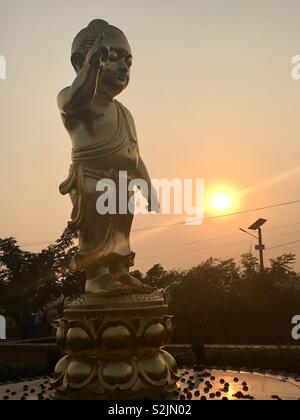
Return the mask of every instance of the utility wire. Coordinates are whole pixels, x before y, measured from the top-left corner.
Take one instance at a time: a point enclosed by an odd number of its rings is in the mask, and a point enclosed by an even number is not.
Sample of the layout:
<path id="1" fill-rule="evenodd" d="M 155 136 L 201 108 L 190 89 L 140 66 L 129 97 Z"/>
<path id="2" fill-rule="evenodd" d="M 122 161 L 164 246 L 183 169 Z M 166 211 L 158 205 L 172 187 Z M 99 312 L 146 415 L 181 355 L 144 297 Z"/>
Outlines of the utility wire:
<path id="1" fill-rule="evenodd" d="M 241 237 L 244 235 L 240 234 L 235 234 L 237 235 L 229 235 L 212 238 L 203 239 L 198 241 L 189 242 L 185 242 L 169 245 L 162 246 L 160 247 L 156 247 L 141 249 L 137 252 L 147 252 L 155 250 L 167 249 L 172 248 L 176 248 L 180 246 L 195 245 L 201 243 L 220 240 L 237 237 Z M 300 231 L 291 231 L 293 232 L 289 232 L 273 235 L 268 236 L 265 238 L 272 238 L 291 235 L 294 234 L 300 233 Z M 218 246 L 223 246 L 223 244 L 221 245 L 215 245 Z"/>
<path id="2" fill-rule="evenodd" d="M 245 214 L 258 211 L 281 207 L 289 205 L 299 204 L 300 200 L 296 200 L 294 201 L 286 202 L 268 206 L 257 208 L 250 209 L 238 212 L 230 213 L 222 215 L 212 216 L 205 217 L 204 220 L 215 220 L 228 217 Z M 142 228 L 133 230 L 133 232 L 140 232 L 158 229 L 163 229 L 175 226 L 188 226 L 189 224 L 184 221 L 180 221 L 182 222 L 171 223 L 166 225 L 159 225 L 146 228 Z M 196 218 L 193 222 L 193 223 L 198 222 Z M 202 221 L 203 220 L 198 220 L 198 221 Z"/>
<path id="3" fill-rule="evenodd" d="M 250 242 L 248 241 L 239 241 L 241 242 L 236 242 L 224 244 L 222 244 L 206 247 L 199 248 L 195 249 L 180 251 L 169 253 L 162 255 L 156 255 L 141 257 L 139 258 L 144 259 L 156 258 L 165 257 L 171 255 L 181 254 L 188 253 L 196 252 L 205 250 L 209 249 L 213 249 L 219 247 L 226 247 L 243 244 L 248 243 Z"/>
<path id="4" fill-rule="evenodd" d="M 183 251 L 173 252 L 165 254 L 155 255 L 140 257 L 140 259 L 145 259 L 160 258 L 169 256 L 174 255 L 189 253 L 194 253 L 203 250 L 211 249 L 213 248 L 226 246 L 224 247 L 237 245 L 245 243 L 248 243 L 248 241 L 244 241 L 242 242 L 238 242 L 226 244 L 214 245 L 216 246 L 202 248 L 187 250 Z M 293 244 L 300 243 L 300 240 L 299 240 L 291 242 L 265 249 L 268 251 L 281 248 L 282 247 Z M 237 258 L 241 255 L 236 255 L 238 256 L 231 257 L 233 258 Z M 293 247 L 296 248 L 300 248 L 300 244 L 299 246 Z"/>
<path id="5" fill-rule="evenodd" d="M 281 207 L 289 205 L 299 204 L 300 200 L 296 200 L 294 201 L 286 202 L 268 206 L 258 208 L 250 209 L 238 212 L 223 215 L 213 216 L 208 216 L 203 220 L 216 220 L 222 218 L 244 214 L 269 209 Z M 187 226 L 186 222 L 180 221 L 182 222 L 177 222 L 172 224 L 164 225 L 152 226 L 147 228 L 133 229 L 132 232 L 140 232 L 158 229 L 163 229 L 175 226 Z M 28 243 L 23 243 L 19 246 L 26 247 L 44 245 L 49 244 L 57 240 L 49 240 L 51 241 L 34 242 Z M 283 225 L 282 227 L 287 226 L 296 225 L 300 224 L 299 222 L 295 224 Z M 239 235 L 229 235 L 223 238 L 233 237 Z M 209 240 L 215 240 L 220 238 L 206 239 Z M 275 228 L 270 228 L 267 230 L 275 229 Z M 281 228 L 281 227 L 277 227 L 277 228 Z"/>
<path id="6" fill-rule="evenodd" d="M 210 242 L 227 239 L 232 238 L 242 237 L 242 234 L 237 234 L 233 235 L 228 235 L 211 238 L 208 238 L 196 241 L 190 242 L 183 242 L 175 244 L 160 246 L 162 247 L 156 247 L 140 249 L 138 253 L 144 252 L 155 251 L 159 250 L 164 249 L 176 248 L 181 246 L 196 245 L 201 243 Z M 287 232 L 279 234 L 267 236 L 267 238 L 271 238 L 285 236 L 300 233 L 300 231 L 290 231 L 292 232 Z M 24 244 L 20 244 L 20 246 L 26 247 L 47 244 L 50 242 L 35 242 L 37 243 Z M 296 224 L 282 225 L 282 226 L 265 229 L 265 231 L 268 231 L 291 226 L 299 225 L 300 223 L 294 223 Z M 224 244 L 219 244 L 221 245 L 216 245 L 216 247 L 220 246 L 224 246 Z M 246 244 L 246 241 L 242 242 Z M 212 246 L 208 248 L 213 248 Z"/>
<path id="7" fill-rule="evenodd" d="M 286 246 L 295 244 L 300 242 L 300 240 L 298 240 L 291 242 L 282 244 L 280 245 L 274 246 L 270 248 L 267 248 L 267 252 L 268 251 L 280 248 Z"/>

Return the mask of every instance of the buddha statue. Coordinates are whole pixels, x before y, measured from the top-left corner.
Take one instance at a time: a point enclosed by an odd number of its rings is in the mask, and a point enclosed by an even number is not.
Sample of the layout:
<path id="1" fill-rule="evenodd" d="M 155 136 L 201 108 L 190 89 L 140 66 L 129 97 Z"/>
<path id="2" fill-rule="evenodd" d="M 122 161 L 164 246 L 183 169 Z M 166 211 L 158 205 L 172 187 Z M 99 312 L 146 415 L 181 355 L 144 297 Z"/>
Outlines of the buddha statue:
<path id="1" fill-rule="evenodd" d="M 136 178 L 146 181 L 149 193 L 147 198 L 150 210 L 158 211 L 159 204 L 146 167 L 140 153 L 134 120 L 127 108 L 115 99 L 128 85 L 133 58 L 130 46 L 126 37 L 122 31 L 102 20 L 98 19 L 93 21 L 75 37 L 72 47 L 71 61 L 76 73 L 76 77 L 72 85 L 62 90 L 58 96 L 58 104 L 64 125 L 72 141 L 72 163 L 68 178 L 60 185 L 60 192 L 65 195 L 69 194 L 73 205 L 72 220 L 79 232 L 79 250 L 73 261 L 74 269 L 87 272 L 86 295 L 94 296 L 133 293 L 151 293 L 152 290 L 130 274 L 130 269 L 134 264 L 135 255 L 130 246 L 130 235 L 133 219 L 133 212 L 116 212 L 116 214 L 99 214 L 96 204 L 99 197 L 96 184 L 102 179 L 112 179 L 119 190 L 119 172 L 127 173 L 127 183 Z M 135 193 L 126 191 L 127 200 Z"/>

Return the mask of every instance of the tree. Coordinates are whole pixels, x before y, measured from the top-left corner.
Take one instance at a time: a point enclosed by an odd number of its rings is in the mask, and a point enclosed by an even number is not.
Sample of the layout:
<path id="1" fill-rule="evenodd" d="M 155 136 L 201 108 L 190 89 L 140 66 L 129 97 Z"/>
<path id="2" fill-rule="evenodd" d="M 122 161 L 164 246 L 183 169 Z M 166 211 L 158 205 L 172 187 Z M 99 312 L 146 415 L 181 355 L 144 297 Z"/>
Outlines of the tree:
<path id="1" fill-rule="evenodd" d="M 289 254 L 277 258 L 263 276 L 257 268 L 256 259 L 249 255 L 243 257 L 241 267 L 237 266 L 233 260 L 222 261 L 211 258 L 182 274 L 183 278 L 175 287 L 171 296 L 170 307 L 171 312 L 174 316 L 175 336 L 176 341 L 190 343 L 194 334 L 198 334 L 195 325 L 200 322 L 202 326 L 198 333 L 203 334 L 205 343 L 248 344 L 285 344 L 291 342 L 290 327 L 292 317 L 299 311 L 300 303 L 300 290 L 295 287 L 297 277 L 293 270 L 294 257 Z"/>
<path id="2" fill-rule="evenodd" d="M 152 268 L 147 271 L 145 278 L 145 283 L 150 286 L 155 288 L 159 288 L 160 286 L 160 282 L 162 278 L 166 273 L 166 272 L 162 266 L 161 264 L 155 264 Z"/>
<path id="3" fill-rule="evenodd" d="M 16 322 L 19 328 L 27 335 L 32 314 L 57 297 L 63 292 L 67 291 L 69 294 L 71 289 L 75 294 L 75 287 L 70 286 L 85 283 L 81 273 L 73 274 L 69 267 L 69 262 L 78 249 L 72 244 L 77 234 L 73 225 L 69 224 L 59 239 L 52 245 L 38 253 L 34 253 L 21 250 L 14 238 L 0 239 L 0 305 L 7 316 L 11 316 Z M 79 287 L 78 293 L 83 290 Z"/>
<path id="4" fill-rule="evenodd" d="M 292 253 L 288 253 L 278 257 L 275 259 L 270 259 L 271 266 L 269 270 L 268 269 L 269 274 L 273 281 L 273 283 L 277 283 L 277 285 L 285 286 L 290 285 L 288 286 L 293 286 L 297 279 L 297 275 L 293 268 L 296 260 L 296 255 Z"/>
<path id="5" fill-rule="evenodd" d="M 259 272 L 259 262 L 257 257 L 255 256 L 250 252 L 246 253 L 241 256 L 241 264 L 242 276 L 243 278 L 247 278 L 252 276 Z"/>

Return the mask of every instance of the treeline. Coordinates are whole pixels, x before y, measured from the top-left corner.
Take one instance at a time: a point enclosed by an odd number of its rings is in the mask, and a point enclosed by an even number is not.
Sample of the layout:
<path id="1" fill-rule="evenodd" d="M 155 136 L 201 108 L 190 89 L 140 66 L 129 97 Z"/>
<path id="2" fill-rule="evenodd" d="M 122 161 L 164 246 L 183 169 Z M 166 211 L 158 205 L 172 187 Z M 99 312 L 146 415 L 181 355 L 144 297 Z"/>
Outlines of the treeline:
<path id="1" fill-rule="evenodd" d="M 170 312 L 174 317 L 174 340 L 179 343 L 234 344 L 296 344 L 291 337 L 292 326 L 291 321 L 294 316 L 300 313 L 300 281 L 294 270 L 295 254 L 285 254 L 274 260 L 270 260 L 270 264 L 263 275 L 260 272 L 257 258 L 251 254 L 244 254 L 238 264 L 234 259 L 220 260 L 211 258 L 187 271 L 165 270 L 160 264 L 156 264 L 144 275 L 139 271 L 133 271 L 134 275 L 151 286 L 163 290 L 169 305 Z M 56 243 L 38 253 L 21 250 L 14 238 L 0 239 L 0 312 L 7 317 L 11 317 L 26 338 L 31 330 L 32 314 L 45 309 L 54 301 L 58 299 L 58 316 L 62 311 L 65 299 L 80 296 L 84 291 L 85 274 L 71 271 L 69 267 L 70 260 L 77 250 L 73 243 L 78 234 L 70 224 Z"/>
<path id="2" fill-rule="evenodd" d="M 245 254 L 238 265 L 233 259 L 223 261 L 211 258 L 189 270 L 181 272 L 173 271 L 169 272 L 164 270 L 160 265 L 155 266 L 147 274 L 145 281 L 158 287 L 166 288 L 166 294 L 171 312 L 174 316 L 175 336 L 175 341 L 179 343 L 232 344 L 297 344 L 292 338 L 292 319 L 295 315 L 300 314 L 300 281 L 293 269 L 295 258 L 295 254 L 285 254 L 274 260 L 270 260 L 270 267 L 261 275 L 257 258 L 251 254 Z"/>

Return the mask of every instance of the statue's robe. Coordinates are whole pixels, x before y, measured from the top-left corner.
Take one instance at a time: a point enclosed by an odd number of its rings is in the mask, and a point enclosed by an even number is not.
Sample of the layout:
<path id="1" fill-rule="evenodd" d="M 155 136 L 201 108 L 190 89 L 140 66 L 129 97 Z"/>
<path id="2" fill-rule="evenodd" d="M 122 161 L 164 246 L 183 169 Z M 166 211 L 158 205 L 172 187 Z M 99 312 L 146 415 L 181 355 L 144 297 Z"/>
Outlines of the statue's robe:
<path id="1" fill-rule="evenodd" d="M 136 131 L 128 111 L 121 103 L 115 101 L 118 114 L 118 121 L 116 133 L 110 138 L 84 148 L 72 149 L 72 163 L 68 179 L 61 184 L 60 191 L 63 195 L 70 194 L 73 205 L 72 220 L 79 230 L 79 251 L 74 260 L 76 269 L 85 270 L 100 265 L 113 266 L 116 261 L 122 260 L 128 267 L 132 266 L 135 254 L 131 251 L 130 242 L 130 232 L 134 216 L 129 211 L 125 214 L 119 214 L 118 207 L 119 203 L 117 197 L 117 214 L 108 214 L 102 215 L 97 212 L 96 204 L 101 192 L 96 192 L 96 185 L 100 179 L 110 179 L 115 181 L 117 196 L 119 196 L 119 171 L 127 171 L 128 181 L 134 179 L 138 166 L 139 154 Z M 132 196 L 133 192 L 127 192 L 127 202 Z"/>

